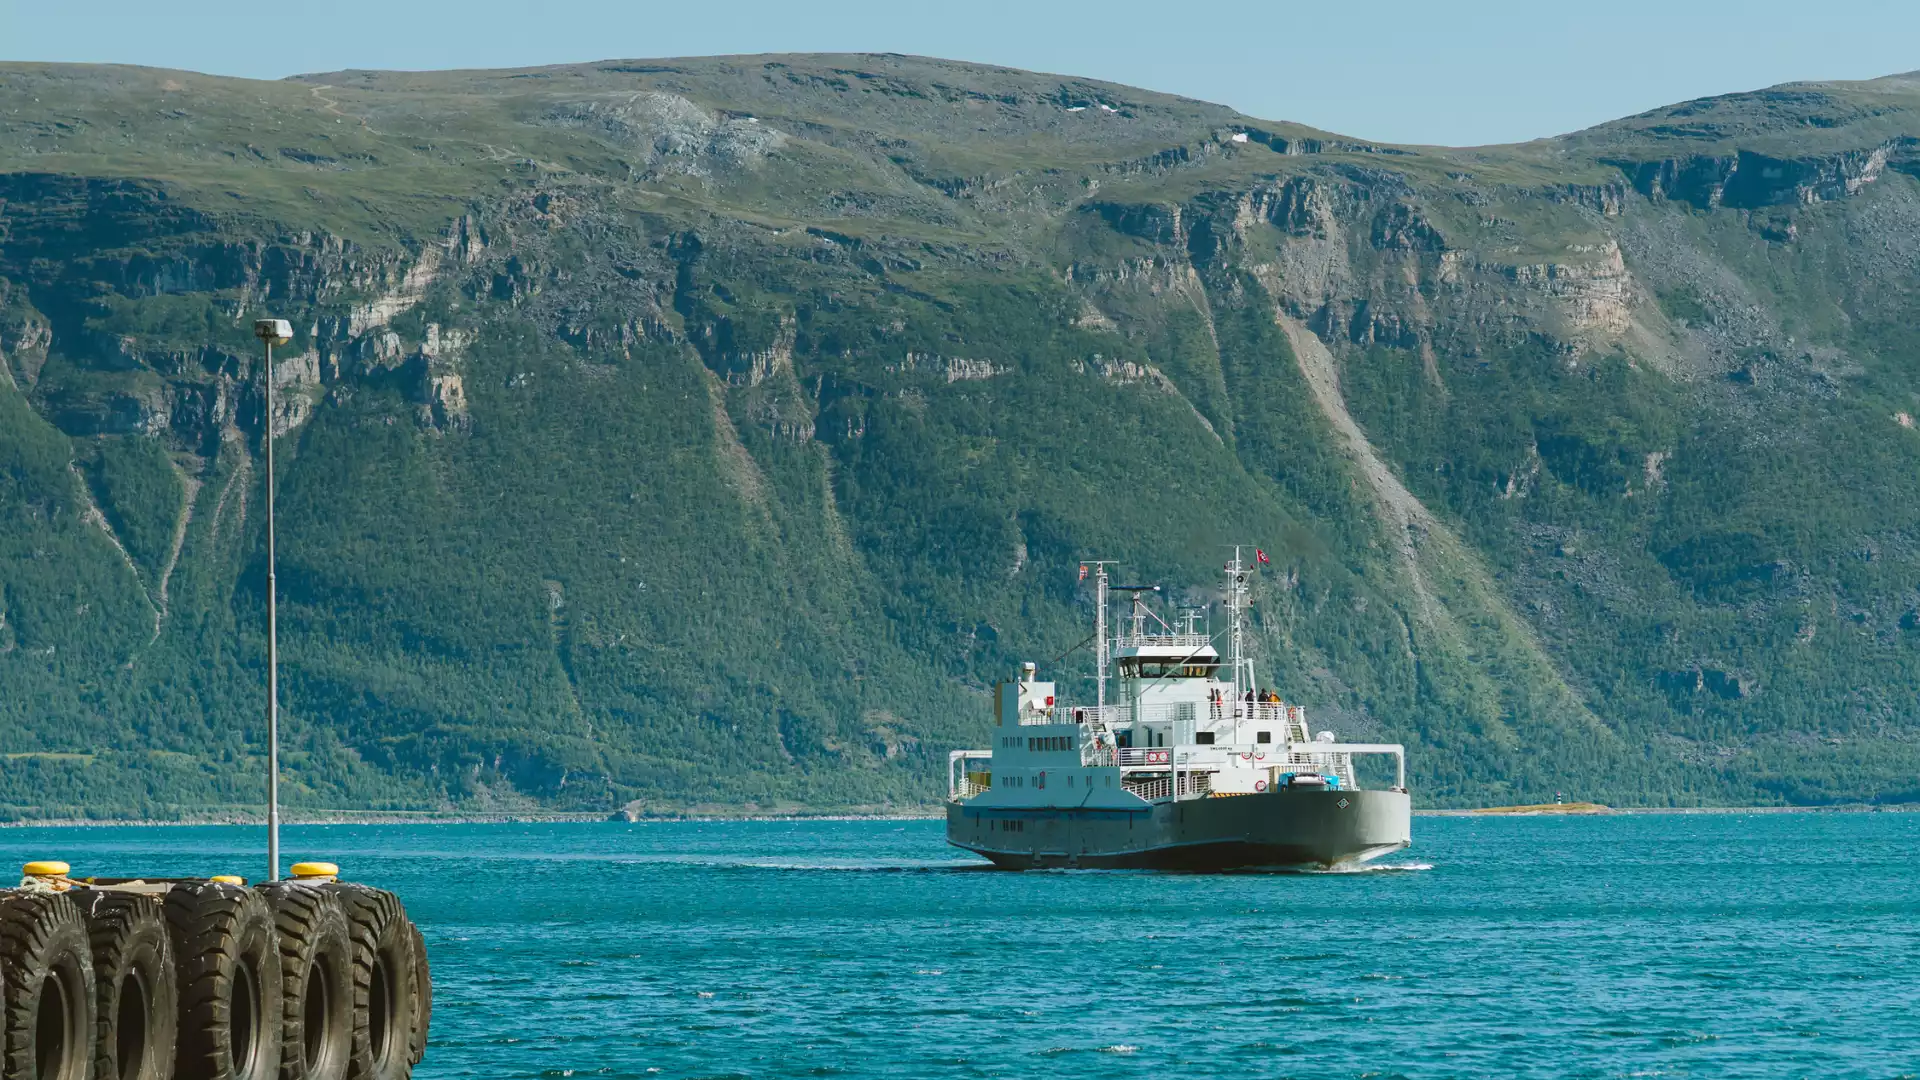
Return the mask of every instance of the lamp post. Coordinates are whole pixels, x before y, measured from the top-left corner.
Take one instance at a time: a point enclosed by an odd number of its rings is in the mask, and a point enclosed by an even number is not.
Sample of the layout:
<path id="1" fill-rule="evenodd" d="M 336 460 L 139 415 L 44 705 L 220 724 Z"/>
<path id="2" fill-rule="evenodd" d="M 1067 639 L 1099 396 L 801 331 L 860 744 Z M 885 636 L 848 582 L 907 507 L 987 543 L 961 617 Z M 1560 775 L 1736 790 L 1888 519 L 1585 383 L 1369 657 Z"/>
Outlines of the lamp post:
<path id="1" fill-rule="evenodd" d="M 255 321 L 254 333 L 263 343 L 265 366 L 265 408 L 263 441 L 265 454 L 266 493 L 268 645 L 268 739 L 267 812 L 269 880 L 278 880 L 280 876 L 278 784 L 277 615 L 274 488 L 274 376 L 271 353 L 274 346 L 287 344 L 292 339 L 292 328 L 287 320 L 264 319 Z"/>

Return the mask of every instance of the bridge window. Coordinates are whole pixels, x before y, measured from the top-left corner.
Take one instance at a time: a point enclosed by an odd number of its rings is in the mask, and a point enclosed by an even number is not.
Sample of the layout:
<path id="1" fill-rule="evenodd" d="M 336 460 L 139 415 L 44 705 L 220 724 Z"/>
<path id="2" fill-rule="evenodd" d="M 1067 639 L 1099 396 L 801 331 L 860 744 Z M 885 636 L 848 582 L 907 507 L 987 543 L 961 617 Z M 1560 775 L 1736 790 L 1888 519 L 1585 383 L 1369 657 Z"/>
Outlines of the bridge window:
<path id="1" fill-rule="evenodd" d="M 1270 744 L 1272 740 L 1271 733 L 1263 731 L 1256 733 L 1256 742 L 1260 744 Z"/>
<path id="2" fill-rule="evenodd" d="M 1121 676 L 1155 680 L 1166 678 L 1214 678 L 1217 674 L 1219 663 L 1217 659 L 1165 659 L 1129 657 L 1119 659 L 1118 664 Z"/>

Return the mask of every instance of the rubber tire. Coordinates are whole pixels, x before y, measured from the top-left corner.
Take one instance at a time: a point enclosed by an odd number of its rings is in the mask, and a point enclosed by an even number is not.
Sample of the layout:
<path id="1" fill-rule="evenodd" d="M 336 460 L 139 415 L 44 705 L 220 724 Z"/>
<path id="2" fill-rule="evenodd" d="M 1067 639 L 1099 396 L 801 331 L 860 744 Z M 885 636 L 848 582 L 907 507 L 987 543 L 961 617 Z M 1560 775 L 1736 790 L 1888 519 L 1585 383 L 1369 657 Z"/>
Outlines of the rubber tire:
<path id="1" fill-rule="evenodd" d="M 0 894 L 0 1002 L 0 1026 L 4 1027 L 4 1057 L 0 1059 L 0 1076 L 8 1080 L 93 1080 L 96 994 L 90 944 L 81 911 L 66 894 L 12 891 Z M 46 1011 L 51 994 L 60 1008 Z"/>
<path id="2" fill-rule="evenodd" d="M 330 883 L 325 887 L 339 898 L 352 928 L 354 941 L 353 1050 L 348 1080 L 409 1080 L 412 1071 L 411 1050 L 413 1019 L 417 1003 L 413 941 L 401 902 L 390 892 L 352 883 Z"/>
<path id="3" fill-rule="evenodd" d="M 84 916 L 89 936 L 97 988 L 95 1058 L 95 1080 L 170 1080 L 174 1076 L 178 1017 L 177 974 L 173 946 L 160 897 L 103 890 L 70 893 Z M 138 1021 L 142 1030 L 128 1031 L 128 1021 Z M 129 1007 L 138 1011 L 131 1017 L 124 1013 Z"/>
<path id="4" fill-rule="evenodd" d="M 424 1057 L 429 1037 L 433 997 L 430 961 L 423 937 L 418 927 L 408 918 L 407 923 L 414 952 L 415 1009 L 413 1018 L 410 1063 L 417 1066 Z"/>
<path id="5" fill-rule="evenodd" d="M 346 1080 L 351 1057 L 353 1010 L 353 963 L 350 925 L 337 897 L 318 883 L 282 880 L 258 887 L 273 911 L 279 940 L 283 980 L 283 1010 L 280 1080 Z M 316 988 L 322 996 L 317 1002 L 311 996 Z"/>
<path id="6" fill-rule="evenodd" d="M 280 958 L 272 913 L 265 899 L 248 888 L 223 883 L 205 882 L 175 886 L 166 894 L 165 909 L 175 950 L 180 1004 L 176 1075 L 184 1080 L 277 1080 L 281 1055 L 282 982 Z M 235 1040 L 236 1020 L 244 1038 Z"/>

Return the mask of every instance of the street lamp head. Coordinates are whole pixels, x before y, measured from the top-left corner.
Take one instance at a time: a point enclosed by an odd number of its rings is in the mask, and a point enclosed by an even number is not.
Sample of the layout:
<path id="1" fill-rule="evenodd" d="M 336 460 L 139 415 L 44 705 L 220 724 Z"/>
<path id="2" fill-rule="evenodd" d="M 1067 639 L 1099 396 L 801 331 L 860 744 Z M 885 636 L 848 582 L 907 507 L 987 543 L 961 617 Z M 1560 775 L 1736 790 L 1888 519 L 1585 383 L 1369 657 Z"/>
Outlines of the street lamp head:
<path id="1" fill-rule="evenodd" d="M 272 345 L 285 345 L 292 339 L 293 331 L 289 321 L 281 319 L 262 319 L 256 321 L 254 325 L 255 336 Z"/>

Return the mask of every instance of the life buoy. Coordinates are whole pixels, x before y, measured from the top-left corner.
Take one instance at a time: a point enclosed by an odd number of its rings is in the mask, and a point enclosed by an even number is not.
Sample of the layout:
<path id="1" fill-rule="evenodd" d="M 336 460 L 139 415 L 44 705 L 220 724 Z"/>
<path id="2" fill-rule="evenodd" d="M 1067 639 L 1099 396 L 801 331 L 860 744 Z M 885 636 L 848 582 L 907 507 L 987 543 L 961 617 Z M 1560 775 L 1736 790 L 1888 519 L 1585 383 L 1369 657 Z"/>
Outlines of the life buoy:
<path id="1" fill-rule="evenodd" d="M 1252 755 L 1249 753 L 1243 752 L 1239 755 L 1242 760 L 1248 761 L 1252 761 Z"/>
<path id="2" fill-rule="evenodd" d="M 1264 792 L 1268 786 L 1267 781 L 1263 780 L 1256 780 L 1254 787 L 1256 793 Z"/>
<path id="3" fill-rule="evenodd" d="M 1262 752 L 1254 755 L 1255 760 L 1263 761 L 1266 760 L 1267 755 Z"/>

